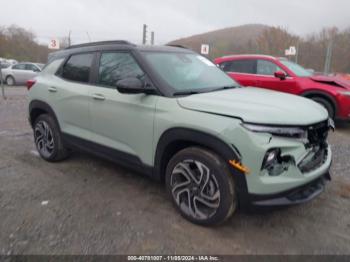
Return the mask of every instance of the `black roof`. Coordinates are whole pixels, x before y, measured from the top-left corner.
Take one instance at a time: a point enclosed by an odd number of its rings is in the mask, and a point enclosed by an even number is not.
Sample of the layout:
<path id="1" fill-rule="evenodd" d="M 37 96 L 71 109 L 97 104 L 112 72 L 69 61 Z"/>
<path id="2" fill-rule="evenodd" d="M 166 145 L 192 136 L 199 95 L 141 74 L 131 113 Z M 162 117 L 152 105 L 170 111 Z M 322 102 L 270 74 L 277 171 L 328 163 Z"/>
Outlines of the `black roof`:
<path id="1" fill-rule="evenodd" d="M 136 45 L 127 41 L 123 40 L 115 40 L 111 41 L 107 41 L 95 42 L 73 45 L 65 49 L 55 52 L 49 54 L 49 61 L 55 58 L 55 59 L 62 58 L 74 53 L 83 52 L 101 51 L 116 50 L 131 50 L 163 52 L 182 52 L 180 53 L 187 52 L 189 53 L 194 52 L 181 46 L 175 46 L 167 45 L 163 46 L 147 45 Z"/>

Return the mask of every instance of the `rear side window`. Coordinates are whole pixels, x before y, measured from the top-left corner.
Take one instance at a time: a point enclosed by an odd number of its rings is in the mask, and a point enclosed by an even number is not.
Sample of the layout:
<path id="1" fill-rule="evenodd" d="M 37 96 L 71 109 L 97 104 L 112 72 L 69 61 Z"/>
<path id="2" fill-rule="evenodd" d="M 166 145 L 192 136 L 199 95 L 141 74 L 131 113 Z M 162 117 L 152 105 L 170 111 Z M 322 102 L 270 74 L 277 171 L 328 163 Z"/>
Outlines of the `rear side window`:
<path id="1" fill-rule="evenodd" d="M 115 88 L 117 81 L 127 78 L 134 77 L 139 78 L 137 79 L 143 80 L 145 74 L 139 66 L 131 54 L 124 52 L 109 52 L 107 53 L 102 53 L 101 56 L 99 70 L 98 84 L 109 87 Z"/>
<path id="2" fill-rule="evenodd" d="M 239 73 L 256 74 L 256 60 L 235 60 L 233 61 L 229 61 L 225 62 L 220 65 L 221 69 L 225 71 L 226 72 L 235 72 Z"/>
<path id="3" fill-rule="evenodd" d="M 14 69 L 21 70 L 25 70 L 25 64 L 17 64 L 12 67 Z"/>
<path id="4" fill-rule="evenodd" d="M 91 67 L 94 54 L 90 53 L 86 53 L 88 54 L 82 54 L 72 55 L 62 68 L 62 71 L 61 76 L 66 79 L 78 82 L 87 83 L 89 82 Z"/>

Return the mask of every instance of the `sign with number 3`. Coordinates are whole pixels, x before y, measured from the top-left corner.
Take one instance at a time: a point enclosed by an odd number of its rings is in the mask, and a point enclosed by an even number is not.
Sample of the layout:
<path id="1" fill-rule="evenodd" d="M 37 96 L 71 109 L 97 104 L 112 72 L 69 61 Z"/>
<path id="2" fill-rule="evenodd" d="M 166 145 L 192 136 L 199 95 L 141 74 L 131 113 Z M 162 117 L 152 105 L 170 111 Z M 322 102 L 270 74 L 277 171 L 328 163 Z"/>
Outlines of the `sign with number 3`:
<path id="1" fill-rule="evenodd" d="M 58 49 L 60 48 L 59 41 L 58 39 L 51 39 L 48 46 L 49 49 Z"/>

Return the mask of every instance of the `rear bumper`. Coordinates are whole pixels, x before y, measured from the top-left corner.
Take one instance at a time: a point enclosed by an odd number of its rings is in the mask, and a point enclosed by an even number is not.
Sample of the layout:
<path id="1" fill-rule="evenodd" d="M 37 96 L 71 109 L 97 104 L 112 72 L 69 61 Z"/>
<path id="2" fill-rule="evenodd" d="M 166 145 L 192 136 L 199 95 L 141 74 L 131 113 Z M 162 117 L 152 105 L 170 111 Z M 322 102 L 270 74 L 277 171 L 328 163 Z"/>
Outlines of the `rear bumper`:
<path id="1" fill-rule="evenodd" d="M 313 199 L 319 195 L 324 191 L 326 182 L 331 180 L 331 176 L 328 170 L 324 175 L 304 185 L 291 189 L 287 191 L 276 194 L 270 195 L 250 195 L 250 206 L 286 206 L 300 204 L 307 202 Z"/>

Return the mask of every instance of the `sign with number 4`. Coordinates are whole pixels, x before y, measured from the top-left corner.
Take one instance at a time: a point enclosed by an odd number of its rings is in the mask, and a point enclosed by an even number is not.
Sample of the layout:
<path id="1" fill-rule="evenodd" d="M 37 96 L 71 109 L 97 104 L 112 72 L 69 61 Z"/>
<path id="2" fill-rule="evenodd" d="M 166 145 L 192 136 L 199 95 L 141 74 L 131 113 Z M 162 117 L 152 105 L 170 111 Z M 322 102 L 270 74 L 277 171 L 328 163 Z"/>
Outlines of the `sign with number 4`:
<path id="1" fill-rule="evenodd" d="M 57 39 L 51 39 L 48 46 L 49 49 L 60 49 L 59 40 Z"/>

